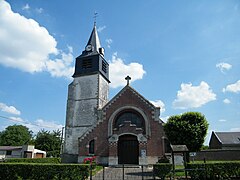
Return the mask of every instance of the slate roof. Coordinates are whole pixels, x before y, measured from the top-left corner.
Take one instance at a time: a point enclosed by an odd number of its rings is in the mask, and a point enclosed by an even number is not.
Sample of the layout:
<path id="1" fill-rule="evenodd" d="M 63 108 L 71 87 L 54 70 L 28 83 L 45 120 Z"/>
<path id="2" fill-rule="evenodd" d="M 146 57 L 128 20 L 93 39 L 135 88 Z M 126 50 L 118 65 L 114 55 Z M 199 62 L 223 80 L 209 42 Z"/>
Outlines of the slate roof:
<path id="1" fill-rule="evenodd" d="M 223 144 L 233 144 L 231 145 L 239 144 L 240 146 L 240 132 L 214 132 L 220 143 L 221 142 Z"/>
<path id="2" fill-rule="evenodd" d="M 92 45 L 94 48 L 94 52 L 98 52 L 99 54 L 99 49 L 101 46 L 97 31 L 97 30 L 95 23 L 89 39 L 87 45 Z"/>
<path id="3" fill-rule="evenodd" d="M 0 150 L 5 151 L 9 150 L 13 150 L 22 149 L 22 146 L 0 146 Z"/>

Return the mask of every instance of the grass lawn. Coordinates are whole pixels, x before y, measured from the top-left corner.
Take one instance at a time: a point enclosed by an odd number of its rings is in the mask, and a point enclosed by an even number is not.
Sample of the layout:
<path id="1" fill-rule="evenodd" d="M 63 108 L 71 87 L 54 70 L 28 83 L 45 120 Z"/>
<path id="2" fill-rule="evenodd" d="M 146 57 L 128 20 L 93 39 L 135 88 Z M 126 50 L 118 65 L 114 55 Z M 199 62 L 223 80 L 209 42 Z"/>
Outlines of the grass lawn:
<path id="1" fill-rule="evenodd" d="M 182 165 L 175 165 L 175 176 L 180 177 L 185 176 L 184 166 Z"/>
<path id="2" fill-rule="evenodd" d="M 103 167 L 101 166 L 96 166 L 96 168 L 92 170 L 92 176 L 96 175 L 97 173 L 103 169 Z"/>

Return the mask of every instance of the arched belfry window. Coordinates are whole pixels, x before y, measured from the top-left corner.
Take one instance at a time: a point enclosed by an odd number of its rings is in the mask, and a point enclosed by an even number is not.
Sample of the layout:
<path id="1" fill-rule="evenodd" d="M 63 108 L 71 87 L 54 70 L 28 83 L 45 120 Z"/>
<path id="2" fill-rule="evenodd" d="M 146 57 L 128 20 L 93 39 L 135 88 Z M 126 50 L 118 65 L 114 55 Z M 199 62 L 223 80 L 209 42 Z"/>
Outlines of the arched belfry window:
<path id="1" fill-rule="evenodd" d="M 135 126 L 138 128 L 143 128 L 141 129 L 145 130 L 145 125 L 143 117 L 137 112 L 135 111 L 129 110 L 125 110 L 127 111 L 124 111 L 118 114 L 115 119 L 114 128 L 118 128 L 117 129 L 123 125 L 124 125 L 124 123 L 128 121 L 129 122 L 130 120 L 131 124 L 137 125 Z"/>
<path id="2" fill-rule="evenodd" d="M 95 140 L 94 139 L 90 141 L 89 144 L 89 154 L 94 154 L 94 148 Z"/>

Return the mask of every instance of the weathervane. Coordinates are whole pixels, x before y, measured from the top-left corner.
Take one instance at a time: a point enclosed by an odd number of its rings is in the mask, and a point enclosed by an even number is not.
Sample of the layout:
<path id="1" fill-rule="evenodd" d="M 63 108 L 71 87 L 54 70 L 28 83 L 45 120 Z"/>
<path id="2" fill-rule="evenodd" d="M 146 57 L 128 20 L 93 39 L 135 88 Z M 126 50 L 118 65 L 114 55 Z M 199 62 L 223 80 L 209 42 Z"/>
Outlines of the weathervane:
<path id="1" fill-rule="evenodd" d="M 94 17 L 94 25 L 96 25 L 96 20 L 98 16 L 98 14 L 95 10 L 94 14 L 93 19 Z"/>
<path id="2" fill-rule="evenodd" d="M 131 79 L 131 78 L 132 77 L 128 76 L 124 79 L 127 80 L 127 85 L 129 85 L 129 83 Z"/>

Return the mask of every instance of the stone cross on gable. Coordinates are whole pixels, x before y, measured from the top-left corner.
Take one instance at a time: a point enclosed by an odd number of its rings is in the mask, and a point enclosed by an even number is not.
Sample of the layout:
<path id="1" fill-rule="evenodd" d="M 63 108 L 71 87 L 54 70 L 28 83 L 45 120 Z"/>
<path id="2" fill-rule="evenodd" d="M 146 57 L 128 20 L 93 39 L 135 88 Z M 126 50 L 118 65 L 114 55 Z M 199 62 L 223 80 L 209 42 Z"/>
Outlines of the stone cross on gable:
<path id="1" fill-rule="evenodd" d="M 131 78 L 132 77 L 128 76 L 124 79 L 127 80 L 127 85 L 129 85 Z"/>

